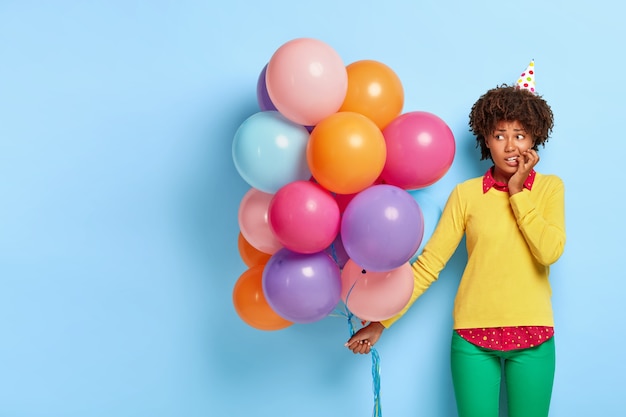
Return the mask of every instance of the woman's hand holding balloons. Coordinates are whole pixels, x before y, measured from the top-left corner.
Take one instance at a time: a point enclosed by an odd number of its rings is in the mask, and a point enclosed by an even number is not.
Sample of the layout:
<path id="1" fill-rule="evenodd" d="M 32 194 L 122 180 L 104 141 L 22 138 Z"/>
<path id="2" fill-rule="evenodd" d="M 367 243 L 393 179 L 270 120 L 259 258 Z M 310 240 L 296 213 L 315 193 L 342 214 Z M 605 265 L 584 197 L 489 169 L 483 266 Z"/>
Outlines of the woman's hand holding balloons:
<path id="1" fill-rule="evenodd" d="M 371 349 L 379 339 L 385 328 L 380 322 L 371 322 L 366 326 L 357 331 L 346 343 L 345 346 L 356 354 L 358 353 L 362 354 L 366 354 L 370 353 Z"/>

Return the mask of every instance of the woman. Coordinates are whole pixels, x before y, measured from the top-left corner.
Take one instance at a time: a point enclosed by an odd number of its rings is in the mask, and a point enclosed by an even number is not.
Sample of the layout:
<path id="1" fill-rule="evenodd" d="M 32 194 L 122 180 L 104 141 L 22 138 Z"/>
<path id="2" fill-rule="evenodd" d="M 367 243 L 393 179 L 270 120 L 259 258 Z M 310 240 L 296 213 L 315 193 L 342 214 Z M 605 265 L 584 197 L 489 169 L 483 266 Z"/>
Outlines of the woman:
<path id="1" fill-rule="evenodd" d="M 545 146 L 553 127 L 553 113 L 545 100 L 534 92 L 534 63 L 532 62 L 515 86 L 502 85 L 486 92 L 471 108 L 469 124 L 480 148 L 482 159 L 491 159 L 494 165 L 481 177 L 468 180 L 456 186 L 450 195 L 436 229 L 413 267 L 415 286 L 410 302 L 397 316 L 382 322 L 372 322 L 354 334 L 345 345 L 355 353 L 368 353 L 385 329 L 403 315 L 417 298 L 435 281 L 465 234 L 468 258 L 455 300 L 453 316 L 454 328 L 451 345 L 451 367 L 459 417 L 497 417 L 499 413 L 500 379 L 503 365 L 506 380 L 509 417 L 548 417 L 555 365 L 554 328 L 549 279 L 550 265 L 557 261 L 563 252 L 565 243 L 564 186 L 559 176 L 538 174 L 534 169 L 539 161 L 537 152 L 539 145 Z"/>

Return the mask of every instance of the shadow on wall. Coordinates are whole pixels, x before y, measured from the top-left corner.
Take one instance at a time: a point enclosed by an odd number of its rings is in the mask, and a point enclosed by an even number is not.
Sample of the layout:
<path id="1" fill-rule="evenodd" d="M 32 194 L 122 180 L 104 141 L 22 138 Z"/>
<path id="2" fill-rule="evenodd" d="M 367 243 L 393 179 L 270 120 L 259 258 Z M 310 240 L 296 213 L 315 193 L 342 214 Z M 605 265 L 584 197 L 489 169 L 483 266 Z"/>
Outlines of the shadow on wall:
<path id="1" fill-rule="evenodd" d="M 206 376 L 205 384 L 220 383 L 219 396 L 214 401 L 234 411 L 245 404 L 240 400 L 243 392 L 256 392 L 254 396 L 269 396 L 276 391 L 291 396 L 284 407 L 308 390 L 318 392 L 321 386 L 328 396 L 341 395 L 347 386 L 354 386 L 356 382 L 347 380 L 353 373 L 351 368 L 358 367 L 357 372 L 366 371 L 357 384 L 363 384 L 363 388 L 354 388 L 367 394 L 372 390 L 369 376 L 370 356 L 356 357 L 343 346 L 349 335 L 348 318 L 330 316 L 317 322 L 308 324 L 294 324 L 286 329 L 275 331 L 262 331 L 249 326 L 238 317 L 232 302 L 232 291 L 239 276 L 248 269 L 239 256 L 237 243 L 239 231 L 237 215 L 241 199 L 250 187 L 237 172 L 232 159 L 232 140 L 237 129 L 246 118 L 259 111 L 257 102 L 246 93 L 222 103 L 220 118 L 200 122 L 201 127 L 195 138 L 197 154 L 193 156 L 186 183 L 183 187 L 177 215 L 181 220 L 180 233 L 186 255 L 197 274 L 192 285 L 204 293 L 198 295 L 202 302 L 200 332 L 197 337 L 198 348 L 206 353 L 198 371 Z M 294 375 L 300 381 L 294 385 Z"/>

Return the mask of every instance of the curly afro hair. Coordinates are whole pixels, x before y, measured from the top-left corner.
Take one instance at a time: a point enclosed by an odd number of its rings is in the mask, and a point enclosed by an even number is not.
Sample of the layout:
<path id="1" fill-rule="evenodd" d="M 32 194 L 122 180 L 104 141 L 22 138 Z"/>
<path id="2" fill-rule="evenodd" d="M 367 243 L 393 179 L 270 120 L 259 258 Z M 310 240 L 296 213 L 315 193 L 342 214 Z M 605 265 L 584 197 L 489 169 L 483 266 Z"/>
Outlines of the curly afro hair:
<path id="1" fill-rule="evenodd" d="M 523 89 L 504 84 L 488 91 L 478 99 L 472 107 L 469 117 L 470 130 L 476 137 L 477 143 L 476 147 L 481 147 L 481 160 L 491 159 L 491 154 L 485 143 L 485 138 L 493 133 L 498 122 L 503 121 L 518 121 L 523 126 L 527 133 L 531 134 L 535 140 L 533 149 L 537 151 L 539 145 L 544 146 L 552 131 L 554 123 L 552 110 L 545 100 L 540 96 Z"/>

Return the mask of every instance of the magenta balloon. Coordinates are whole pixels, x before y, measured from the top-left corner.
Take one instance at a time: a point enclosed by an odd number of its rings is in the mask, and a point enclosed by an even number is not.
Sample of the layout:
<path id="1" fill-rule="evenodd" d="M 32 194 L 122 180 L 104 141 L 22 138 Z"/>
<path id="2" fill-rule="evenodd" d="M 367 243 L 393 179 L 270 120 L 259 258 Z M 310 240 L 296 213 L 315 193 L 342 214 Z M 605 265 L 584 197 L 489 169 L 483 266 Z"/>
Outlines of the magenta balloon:
<path id="1" fill-rule="evenodd" d="M 369 271 L 379 272 L 392 270 L 407 262 L 419 247 L 423 236 L 424 226 L 423 215 L 418 204 L 407 191 L 396 186 L 384 184 L 369 187 L 357 194 L 348 205 L 343 215 L 340 231 L 345 249 L 350 258 L 361 267 Z"/>
<path id="2" fill-rule="evenodd" d="M 284 248 L 273 254 L 264 268 L 262 279 L 263 292 L 268 303 L 275 312 L 282 317 L 294 323 L 309 323 L 321 320 L 333 311 L 340 299 L 341 293 L 341 280 L 339 267 L 326 253 L 320 252 L 313 254 L 301 254 Z"/>
<path id="3" fill-rule="evenodd" d="M 293 181 L 280 188 L 275 194 L 269 206 L 269 223 L 273 232 L 284 247 L 299 253 L 315 253 L 323 250 L 331 244 L 339 232 L 340 218 L 340 212 L 337 203 L 331 194 L 320 186 L 309 181 Z"/>
<path id="4" fill-rule="evenodd" d="M 261 111 L 277 111 L 268 94 L 266 81 L 267 63 L 262 70 L 258 78 L 256 91 L 258 104 Z"/>
<path id="5" fill-rule="evenodd" d="M 455 141 L 452 131 L 444 121 L 434 114 L 422 111 L 416 111 L 400 115 L 384 128 L 383 133 L 387 148 L 386 162 L 381 177 L 385 183 L 395 185 L 406 190 L 419 189 L 431 185 L 440 179 L 449 169 L 453 161 L 455 153 Z"/>

